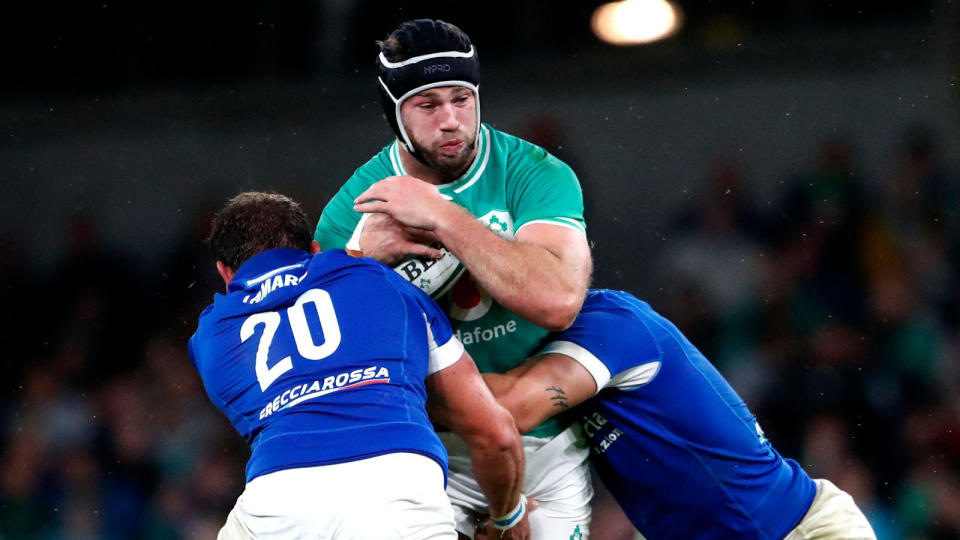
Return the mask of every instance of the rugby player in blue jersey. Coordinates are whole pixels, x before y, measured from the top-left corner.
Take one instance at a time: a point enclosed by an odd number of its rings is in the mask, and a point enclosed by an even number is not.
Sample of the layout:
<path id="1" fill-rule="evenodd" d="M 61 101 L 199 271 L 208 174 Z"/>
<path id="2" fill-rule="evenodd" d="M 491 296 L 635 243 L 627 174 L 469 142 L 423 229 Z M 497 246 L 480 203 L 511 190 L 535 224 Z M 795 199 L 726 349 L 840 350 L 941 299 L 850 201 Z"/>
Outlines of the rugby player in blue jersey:
<path id="1" fill-rule="evenodd" d="M 591 290 L 578 317 L 568 330 L 551 334 L 545 348 L 527 362 L 503 375 L 483 374 L 498 400 L 512 413 L 520 431 L 525 432 L 552 415 L 579 404 L 576 414 L 591 448 L 591 459 L 598 475 L 634 525 L 648 539 L 876 539 L 873 530 L 853 499 L 827 480 L 812 480 L 795 461 L 783 458 L 766 439 L 753 414 L 724 378 L 675 326 L 632 295 L 619 291 Z"/>
<path id="2" fill-rule="evenodd" d="M 198 327 L 189 344 L 189 352 L 210 398 L 251 446 L 245 487 L 218 538 L 456 539 L 453 511 L 445 491 L 447 455 L 428 418 L 428 413 L 468 441 L 475 471 L 504 538 L 530 538 L 522 492 L 524 458 L 519 435 L 509 414 L 495 402 L 439 307 L 425 294 L 387 267 L 368 258 L 352 258 L 339 249 L 320 253 L 309 222 L 298 204 L 282 195 L 250 192 L 235 196 L 216 216 L 210 238 L 219 272 L 228 288 L 201 314 Z"/>

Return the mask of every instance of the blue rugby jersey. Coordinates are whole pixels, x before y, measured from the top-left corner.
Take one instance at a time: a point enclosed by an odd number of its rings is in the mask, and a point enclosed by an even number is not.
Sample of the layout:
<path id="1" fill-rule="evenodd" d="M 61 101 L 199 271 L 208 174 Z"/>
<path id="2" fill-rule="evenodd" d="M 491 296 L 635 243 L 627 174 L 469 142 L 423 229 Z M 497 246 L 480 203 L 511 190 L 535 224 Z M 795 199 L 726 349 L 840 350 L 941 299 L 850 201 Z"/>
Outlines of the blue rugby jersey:
<path id="1" fill-rule="evenodd" d="M 592 289 L 587 295 L 582 311 L 570 329 L 553 335 L 544 352 L 558 352 L 572 357 L 588 369 L 597 381 L 598 393 L 577 410 L 591 447 L 591 458 L 598 475 L 635 527 L 650 540 L 726 538 L 780 540 L 803 518 L 815 495 L 816 485 L 795 461 L 781 457 L 768 441 L 747 406 L 709 361 L 675 327 L 647 304 L 624 292 Z"/>
<path id="2" fill-rule="evenodd" d="M 199 372 L 208 395 L 250 445 L 252 453 L 247 465 L 246 480 L 282 469 L 347 462 L 395 452 L 416 452 L 436 460 L 447 474 L 447 454 L 429 422 L 425 408 L 425 377 L 458 361 L 463 351 L 445 316 L 432 299 L 387 267 L 367 258 L 352 258 L 339 249 L 312 255 L 295 249 L 275 249 L 253 256 L 239 268 L 226 294 L 215 294 L 214 303 L 203 311 L 188 347 L 192 361 Z"/>

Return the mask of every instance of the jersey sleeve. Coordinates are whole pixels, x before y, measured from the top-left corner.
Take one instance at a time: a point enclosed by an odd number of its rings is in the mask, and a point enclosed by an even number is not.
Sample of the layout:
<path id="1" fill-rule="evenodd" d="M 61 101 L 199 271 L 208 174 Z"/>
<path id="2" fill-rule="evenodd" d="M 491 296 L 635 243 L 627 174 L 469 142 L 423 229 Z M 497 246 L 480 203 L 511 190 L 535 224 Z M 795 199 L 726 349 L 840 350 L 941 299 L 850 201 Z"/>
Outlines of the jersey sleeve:
<path id="1" fill-rule="evenodd" d="M 454 334 L 449 321 L 446 315 L 431 297 L 412 285 L 419 305 L 423 311 L 425 323 L 426 323 L 430 354 L 428 370 L 428 375 L 438 372 L 456 363 L 464 353 L 464 347 L 460 341 Z"/>
<path id="2" fill-rule="evenodd" d="M 360 218 L 360 214 L 354 211 L 352 207 L 353 198 L 346 190 L 347 186 L 343 186 L 323 210 L 315 231 L 314 238 L 324 250 L 333 249 L 343 249 L 350 237 Z"/>
<path id="3" fill-rule="evenodd" d="M 328 203 L 323 210 L 315 231 L 314 238 L 320 245 L 322 250 L 333 249 L 344 249 L 360 219 L 362 214 L 353 210 L 353 201 L 370 186 L 376 182 L 396 173 L 383 164 L 384 152 L 380 153 L 354 172 L 354 173 Z"/>
<path id="4" fill-rule="evenodd" d="M 199 367 L 197 361 L 197 355 L 195 351 L 195 340 L 198 339 L 196 333 L 188 340 L 187 350 L 189 359 L 194 368 L 199 371 Z"/>
<path id="5" fill-rule="evenodd" d="M 425 312 L 424 315 L 429 343 L 430 356 L 427 375 L 431 375 L 444 369 L 456 363 L 462 356 L 465 350 L 462 344 L 449 330 L 449 323 L 446 323 L 446 329 L 441 326 L 437 328 L 438 332 L 434 332 L 434 325 L 430 323 L 430 319 Z M 446 340 L 438 339 L 436 335 L 446 336 Z"/>
<path id="6" fill-rule="evenodd" d="M 568 165 L 539 147 L 525 143 L 528 148 L 520 151 L 520 157 L 516 159 L 511 176 L 514 180 L 508 188 L 508 201 L 511 205 L 516 232 L 524 226 L 535 223 L 546 223 L 568 227 L 584 233 L 586 228 L 583 216 L 583 198 L 579 182 L 575 173 Z"/>
<path id="7" fill-rule="evenodd" d="M 210 304 L 202 311 L 199 317 L 197 330 L 195 332 L 188 341 L 187 348 L 189 360 L 199 372 L 200 368 L 198 362 L 198 351 L 196 350 L 202 340 L 201 336 L 201 327 L 202 323 L 214 309 L 214 305 Z"/>
<path id="8" fill-rule="evenodd" d="M 582 365 L 595 379 L 598 392 L 606 387 L 633 388 L 649 382 L 658 372 L 662 353 L 657 341 L 647 327 L 642 314 L 635 307 L 618 296 L 604 292 L 591 292 L 585 301 L 580 313 L 571 327 L 562 332 L 551 334 L 548 344 L 538 354 L 559 353 L 570 357 Z"/>

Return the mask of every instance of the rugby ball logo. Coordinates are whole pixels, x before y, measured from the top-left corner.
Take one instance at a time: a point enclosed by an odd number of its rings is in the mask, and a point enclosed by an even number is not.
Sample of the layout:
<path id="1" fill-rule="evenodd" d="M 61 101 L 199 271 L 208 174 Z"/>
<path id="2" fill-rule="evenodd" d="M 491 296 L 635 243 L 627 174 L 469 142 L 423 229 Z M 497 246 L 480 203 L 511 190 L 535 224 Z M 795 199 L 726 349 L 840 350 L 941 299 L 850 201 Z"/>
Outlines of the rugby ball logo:
<path id="1" fill-rule="evenodd" d="M 457 257 L 445 248 L 439 247 L 443 254 L 440 259 L 433 259 L 422 257 L 408 257 L 392 268 L 405 279 L 425 292 L 435 299 L 445 294 L 463 273 L 464 267 Z"/>

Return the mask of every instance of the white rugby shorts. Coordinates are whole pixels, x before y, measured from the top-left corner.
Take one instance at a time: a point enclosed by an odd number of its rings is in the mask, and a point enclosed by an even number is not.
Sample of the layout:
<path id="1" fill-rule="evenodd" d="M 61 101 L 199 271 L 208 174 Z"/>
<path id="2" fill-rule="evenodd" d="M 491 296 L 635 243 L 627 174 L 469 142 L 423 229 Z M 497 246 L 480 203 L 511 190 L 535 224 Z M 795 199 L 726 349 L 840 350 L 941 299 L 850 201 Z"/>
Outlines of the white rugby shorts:
<path id="1" fill-rule="evenodd" d="M 406 453 L 392 453 L 371 458 L 338 464 L 282 470 L 255 478 L 247 484 L 219 533 L 218 540 L 276 539 L 398 540 L 403 539 L 456 540 L 452 508 L 443 488 L 443 470 L 433 459 L 418 454 Z"/>
<path id="2" fill-rule="evenodd" d="M 526 436 L 522 437 L 526 460 L 524 486 L 525 496 L 538 502 L 539 507 L 530 514 L 532 540 L 549 540 L 575 538 L 585 540 L 589 537 L 591 510 L 590 503 L 593 493 L 588 465 L 589 449 L 580 438 L 576 427 L 570 427 L 552 439 L 546 439 Z M 477 519 L 486 518 L 489 511 L 486 500 L 473 475 L 468 448 L 464 440 L 450 432 L 438 433 L 449 453 L 449 467 L 447 493 L 454 508 L 456 527 L 458 531 L 472 538 L 475 533 Z"/>
<path id="3" fill-rule="evenodd" d="M 865 516 L 855 503 L 851 496 L 826 479 L 815 479 L 817 488 L 815 497 L 810 507 L 799 524 L 783 539 L 785 540 L 876 540 L 876 535 Z"/>

